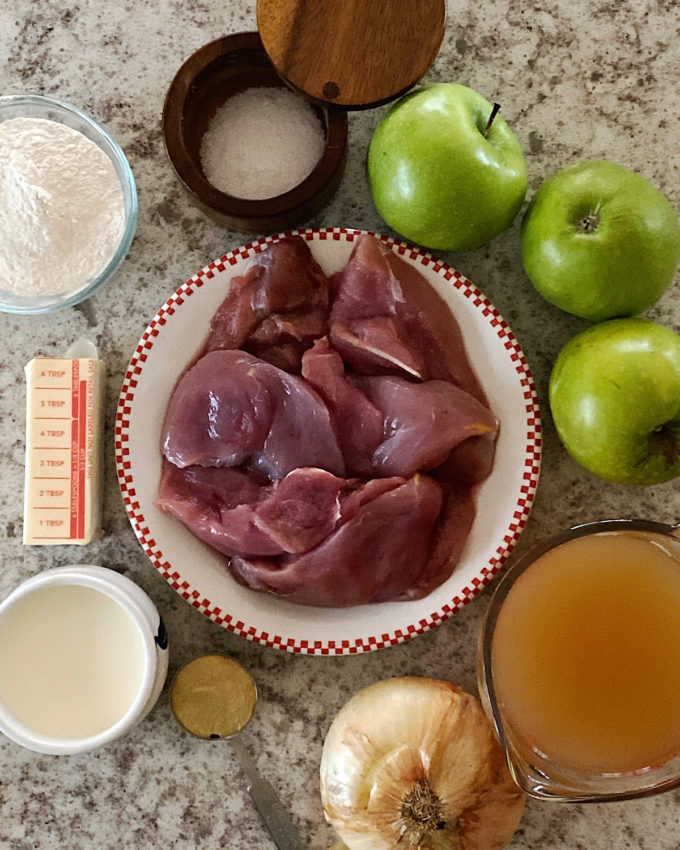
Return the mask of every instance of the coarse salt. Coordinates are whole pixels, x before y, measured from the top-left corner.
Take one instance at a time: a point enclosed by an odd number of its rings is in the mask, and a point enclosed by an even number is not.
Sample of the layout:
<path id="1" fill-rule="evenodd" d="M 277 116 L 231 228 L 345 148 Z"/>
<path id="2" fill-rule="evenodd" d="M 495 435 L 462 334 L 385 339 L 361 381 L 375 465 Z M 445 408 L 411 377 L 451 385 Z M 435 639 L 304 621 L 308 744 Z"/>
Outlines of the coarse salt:
<path id="1" fill-rule="evenodd" d="M 209 182 L 218 189 L 235 197 L 251 200 L 273 198 L 290 190 L 301 183 L 313 170 L 321 157 L 325 142 L 323 126 L 311 106 L 287 89 L 270 87 L 253 87 L 230 98 L 216 111 L 202 140 L 200 154 L 203 171 Z"/>

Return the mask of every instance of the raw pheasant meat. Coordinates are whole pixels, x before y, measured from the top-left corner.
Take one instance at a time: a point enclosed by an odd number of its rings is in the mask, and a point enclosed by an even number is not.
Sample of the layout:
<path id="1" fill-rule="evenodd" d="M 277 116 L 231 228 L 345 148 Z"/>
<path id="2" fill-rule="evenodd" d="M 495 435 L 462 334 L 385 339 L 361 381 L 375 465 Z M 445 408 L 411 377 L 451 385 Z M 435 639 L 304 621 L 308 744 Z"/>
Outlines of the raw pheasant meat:
<path id="1" fill-rule="evenodd" d="M 300 236 L 287 237 L 265 249 L 244 275 L 233 278 L 198 356 L 181 375 L 169 400 L 162 432 L 163 465 L 157 504 L 221 554 L 235 579 L 244 585 L 300 604 L 335 607 L 421 598 L 447 579 L 457 564 L 475 516 L 473 490 L 491 471 L 499 425 L 466 354 L 462 335 L 454 315 L 426 279 L 379 239 L 360 235 L 345 268 L 328 280 Z"/>

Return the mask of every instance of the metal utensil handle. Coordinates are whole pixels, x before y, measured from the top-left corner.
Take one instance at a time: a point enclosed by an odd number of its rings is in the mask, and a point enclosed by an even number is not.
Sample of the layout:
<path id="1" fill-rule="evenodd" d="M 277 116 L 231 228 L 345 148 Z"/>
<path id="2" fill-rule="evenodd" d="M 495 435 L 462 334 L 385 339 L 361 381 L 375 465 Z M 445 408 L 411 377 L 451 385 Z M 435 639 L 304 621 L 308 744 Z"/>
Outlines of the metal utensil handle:
<path id="1" fill-rule="evenodd" d="M 289 813 L 281 802 L 273 787 L 261 776 L 253 760 L 240 737 L 236 734 L 229 742 L 243 772 L 248 779 L 247 790 L 270 832 L 279 850 L 305 850 L 301 841 L 298 831 L 293 822 Z"/>

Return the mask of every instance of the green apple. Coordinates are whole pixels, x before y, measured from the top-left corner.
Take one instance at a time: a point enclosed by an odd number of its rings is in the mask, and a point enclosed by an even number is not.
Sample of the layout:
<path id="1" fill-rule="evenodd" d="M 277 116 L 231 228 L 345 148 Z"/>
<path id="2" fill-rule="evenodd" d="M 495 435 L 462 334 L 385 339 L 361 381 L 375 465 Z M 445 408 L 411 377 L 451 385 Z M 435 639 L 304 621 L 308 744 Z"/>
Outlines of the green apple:
<path id="1" fill-rule="evenodd" d="M 605 160 L 590 160 L 561 170 L 543 184 L 532 199 L 522 222 L 522 254 L 525 271 L 537 290 L 551 303 L 570 313 L 592 321 L 637 315 L 655 303 L 671 283 L 680 257 L 680 228 L 677 215 L 667 198 L 643 176 L 621 165 Z"/>
<path id="2" fill-rule="evenodd" d="M 549 390 L 551 412 L 558 433 L 566 448 L 576 461 L 603 479 L 622 484 L 658 484 L 680 475 L 680 338 L 672 329 L 648 319 L 636 317 L 610 320 L 590 327 L 570 340 L 560 352 L 551 374 Z"/>
<path id="3" fill-rule="evenodd" d="M 468 250 L 484 244 L 508 228 L 517 214 L 526 194 L 526 164 L 520 144 L 497 109 L 477 92 L 462 85 L 443 83 L 433 85 L 411 92 L 391 107 L 375 129 L 368 148 L 367 170 L 370 189 L 379 214 L 390 227 L 409 240 L 434 250 Z"/>

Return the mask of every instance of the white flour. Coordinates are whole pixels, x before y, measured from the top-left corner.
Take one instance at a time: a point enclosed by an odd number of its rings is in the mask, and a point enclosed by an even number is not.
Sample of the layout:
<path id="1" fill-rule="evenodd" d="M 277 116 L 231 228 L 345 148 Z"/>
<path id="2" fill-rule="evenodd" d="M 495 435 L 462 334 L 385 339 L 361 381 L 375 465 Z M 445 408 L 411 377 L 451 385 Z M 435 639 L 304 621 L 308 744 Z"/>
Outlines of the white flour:
<path id="1" fill-rule="evenodd" d="M 124 201 L 119 179 L 108 156 L 83 134 L 57 122 L 34 118 L 13 118 L 0 123 L 0 288 L 26 297 L 53 294 L 77 289 L 102 269 L 116 250 L 124 224 Z"/>

